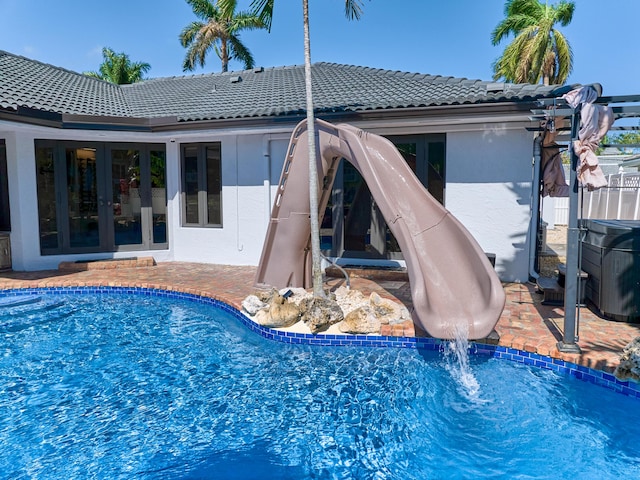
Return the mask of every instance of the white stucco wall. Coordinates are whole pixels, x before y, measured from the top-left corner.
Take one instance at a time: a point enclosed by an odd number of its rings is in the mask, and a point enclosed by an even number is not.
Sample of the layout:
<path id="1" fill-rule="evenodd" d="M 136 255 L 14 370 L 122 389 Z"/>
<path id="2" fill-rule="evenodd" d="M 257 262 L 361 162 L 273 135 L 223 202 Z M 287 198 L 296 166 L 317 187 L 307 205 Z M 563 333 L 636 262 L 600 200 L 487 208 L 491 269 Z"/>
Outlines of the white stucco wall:
<path id="1" fill-rule="evenodd" d="M 144 133 L 63 130 L 0 122 L 0 138 L 6 139 L 11 201 L 13 266 L 17 270 L 34 270 L 54 268 L 63 260 L 129 257 L 132 251 L 78 255 L 40 255 L 39 245 L 34 150 L 34 138 L 83 141 L 165 143 L 167 156 L 168 250 L 134 251 L 137 256 L 153 256 L 158 261 L 182 261 L 242 265 L 258 265 L 272 204 L 293 125 L 240 131 L 222 130 L 206 130 L 190 132 Z M 531 186 L 532 135 L 522 128 L 508 129 L 498 123 L 447 132 L 445 205 L 471 232 L 485 251 L 495 253 L 497 257 L 496 269 L 503 280 L 525 282 L 528 278 L 528 245 Z M 183 227 L 181 223 L 180 190 L 180 144 L 185 143 L 218 141 L 222 143 L 222 228 Z M 447 131 L 445 126 L 438 131 Z M 395 129 L 394 134 L 403 134 Z"/>
<path id="2" fill-rule="evenodd" d="M 472 233 L 484 251 L 496 254 L 496 269 L 502 280 L 523 282 L 528 280 L 529 251 L 528 247 L 531 193 L 533 142 L 531 133 L 523 129 L 509 130 L 495 126 L 478 131 L 451 133 L 447 134 L 446 195 L 445 205 Z"/>

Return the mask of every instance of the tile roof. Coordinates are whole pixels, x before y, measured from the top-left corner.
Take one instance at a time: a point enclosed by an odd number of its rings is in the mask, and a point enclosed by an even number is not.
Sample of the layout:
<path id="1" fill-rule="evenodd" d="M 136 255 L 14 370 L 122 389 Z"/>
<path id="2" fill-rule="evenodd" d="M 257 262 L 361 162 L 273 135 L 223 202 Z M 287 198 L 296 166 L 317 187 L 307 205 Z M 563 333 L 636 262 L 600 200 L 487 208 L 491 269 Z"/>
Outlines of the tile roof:
<path id="1" fill-rule="evenodd" d="M 0 108 L 12 110 L 23 107 L 60 113 L 137 118 L 172 117 L 185 121 L 262 117 L 302 114 L 305 110 L 304 66 L 279 67 L 231 72 L 150 79 L 135 84 L 118 86 L 103 81 L 5 52 L 0 51 Z M 554 87 L 538 85 L 498 83 L 329 63 L 317 63 L 312 66 L 315 110 L 319 113 L 344 112 L 452 105 L 527 101 L 537 98 L 554 96 Z"/>
<path id="2" fill-rule="evenodd" d="M 60 113 L 123 117 L 132 116 L 133 114 L 120 88 L 113 84 L 57 67 L 0 51 L 0 108 L 15 110 L 19 107 L 23 107 L 52 112 Z"/>

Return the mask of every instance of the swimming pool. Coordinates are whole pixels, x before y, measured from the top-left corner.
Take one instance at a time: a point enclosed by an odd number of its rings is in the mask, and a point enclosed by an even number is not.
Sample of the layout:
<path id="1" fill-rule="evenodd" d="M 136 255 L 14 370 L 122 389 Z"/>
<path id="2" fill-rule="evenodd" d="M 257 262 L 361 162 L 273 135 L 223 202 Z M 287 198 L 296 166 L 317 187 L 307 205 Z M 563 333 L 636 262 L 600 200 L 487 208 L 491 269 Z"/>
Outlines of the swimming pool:
<path id="1" fill-rule="evenodd" d="M 0 478 L 278 478 L 422 479 L 427 478 L 632 478 L 640 476 L 640 417 L 637 400 L 549 370 L 482 356 L 472 356 L 469 367 L 480 389 L 475 393 L 460 382 L 456 364 L 437 352 L 412 349 L 353 347 L 319 347 L 272 342 L 248 330 L 232 313 L 186 299 L 122 293 L 70 295 L 32 292 L 0 301 Z"/>

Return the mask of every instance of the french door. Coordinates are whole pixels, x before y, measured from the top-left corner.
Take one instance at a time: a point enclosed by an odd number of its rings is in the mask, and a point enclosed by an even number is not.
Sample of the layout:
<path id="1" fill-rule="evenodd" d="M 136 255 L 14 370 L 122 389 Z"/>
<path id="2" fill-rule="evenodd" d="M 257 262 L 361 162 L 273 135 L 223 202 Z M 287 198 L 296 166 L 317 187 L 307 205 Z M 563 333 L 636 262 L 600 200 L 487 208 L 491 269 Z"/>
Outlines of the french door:
<path id="1" fill-rule="evenodd" d="M 348 162 L 343 160 L 338 168 L 330 204 L 327 208 L 321 230 L 321 244 L 326 253 L 336 256 L 369 259 L 402 259 L 402 255 L 397 241 L 391 232 L 360 173 Z M 445 145 L 445 134 L 389 137 L 417 177 L 440 203 L 444 203 Z M 394 191 L 387 194 L 393 195 Z"/>
<path id="2" fill-rule="evenodd" d="M 161 248 L 166 248 L 166 209 L 165 160 L 164 145 L 157 145 L 53 142 L 37 140 L 36 145 L 36 157 L 41 254 L 107 252 Z"/>

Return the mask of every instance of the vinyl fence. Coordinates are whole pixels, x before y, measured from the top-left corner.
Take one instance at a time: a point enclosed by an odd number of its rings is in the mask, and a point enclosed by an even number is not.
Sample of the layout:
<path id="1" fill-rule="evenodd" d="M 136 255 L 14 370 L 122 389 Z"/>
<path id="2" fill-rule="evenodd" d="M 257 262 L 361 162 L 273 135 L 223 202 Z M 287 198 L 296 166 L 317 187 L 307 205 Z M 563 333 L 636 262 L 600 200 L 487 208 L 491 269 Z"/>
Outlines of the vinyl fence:
<path id="1" fill-rule="evenodd" d="M 588 219 L 605 219 L 640 220 L 640 173 L 620 173 L 607 175 L 608 186 L 604 188 L 591 192 L 584 189 L 578 193 L 579 203 L 578 217 Z M 569 198 L 555 198 L 555 218 L 554 223 L 560 225 L 566 225 L 568 221 Z"/>

